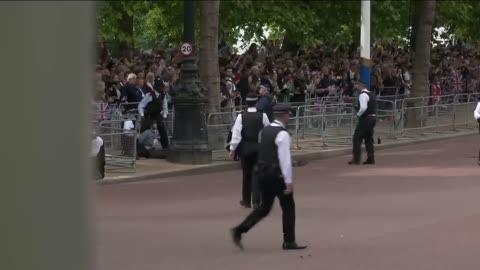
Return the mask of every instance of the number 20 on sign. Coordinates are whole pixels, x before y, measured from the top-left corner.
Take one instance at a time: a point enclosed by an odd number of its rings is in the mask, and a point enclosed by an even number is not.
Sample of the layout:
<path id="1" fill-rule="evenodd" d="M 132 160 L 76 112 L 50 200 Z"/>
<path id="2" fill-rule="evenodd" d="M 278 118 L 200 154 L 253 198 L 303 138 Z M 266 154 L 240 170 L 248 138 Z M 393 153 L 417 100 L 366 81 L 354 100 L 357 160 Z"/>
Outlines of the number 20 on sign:
<path id="1" fill-rule="evenodd" d="M 187 42 L 181 44 L 180 51 L 183 56 L 187 56 L 191 55 L 193 51 L 193 48 L 192 44 L 191 44 Z"/>

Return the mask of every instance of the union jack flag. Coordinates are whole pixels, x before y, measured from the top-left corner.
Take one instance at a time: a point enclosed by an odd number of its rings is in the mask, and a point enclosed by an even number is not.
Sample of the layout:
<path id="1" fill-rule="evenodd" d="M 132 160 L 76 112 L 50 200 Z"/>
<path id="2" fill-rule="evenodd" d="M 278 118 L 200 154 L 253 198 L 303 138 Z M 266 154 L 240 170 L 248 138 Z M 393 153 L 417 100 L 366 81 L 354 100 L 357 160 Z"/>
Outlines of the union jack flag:
<path id="1" fill-rule="evenodd" d="M 101 121 L 108 120 L 110 115 L 110 108 L 108 104 L 109 103 L 103 103 L 103 102 L 97 104 L 97 112 L 98 120 Z"/>
<path id="2" fill-rule="evenodd" d="M 458 93 L 457 94 L 462 92 L 464 87 L 464 83 L 460 74 L 455 74 L 451 77 L 450 84 L 451 86 L 454 91 L 454 93 Z"/>

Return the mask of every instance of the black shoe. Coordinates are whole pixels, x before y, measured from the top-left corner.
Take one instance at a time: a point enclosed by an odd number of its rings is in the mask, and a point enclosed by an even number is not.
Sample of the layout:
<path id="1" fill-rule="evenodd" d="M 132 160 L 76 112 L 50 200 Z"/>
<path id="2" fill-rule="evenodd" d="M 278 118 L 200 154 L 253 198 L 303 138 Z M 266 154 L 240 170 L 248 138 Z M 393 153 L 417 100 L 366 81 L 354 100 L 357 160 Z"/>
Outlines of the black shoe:
<path id="1" fill-rule="evenodd" d="M 348 165 L 360 165 L 360 163 L 361 162 L 352 160 L 348 162 Z"/>
<path id="2" fill-rule="evenodd" d="M 373 159 L 368 159 L 364 162 L 362 163 L 365 165 L 374 165 L 375 164 L 375 160 Z"/>
<path id="3" fill-rule="evenodd" d="M 282 247 L 284 251 L 285 250 L 300 250 L 305 249 L 308 247 L 306 246 L 302 246 L 298 245 L 295 241 L 293 242 L 284 242 Z"/>
<path id="4" fill-rule="evenodd" d="M 253 207 L 254 210 L 259 208 L 260 206 L 260 204 L 256 203 L 255 204 L 254 202 Z"/>
<path id="5" fill-rule="evenodd" d="M 251 204 L 249 202 L 248 204 L 246 203 L 242 200 L 241 199 L 240 204 L 241 206 L 247 208 L 251 208 Z"/>
<path id="6" fill-rule="evenodd" d="M 241 241 L 241 233 L 240 233 L 234 228 L 232 229 L 231 230 L 232 240 L 235 245 L 241 250 L 243 251 L 244 250 L 243 245 Z"/>

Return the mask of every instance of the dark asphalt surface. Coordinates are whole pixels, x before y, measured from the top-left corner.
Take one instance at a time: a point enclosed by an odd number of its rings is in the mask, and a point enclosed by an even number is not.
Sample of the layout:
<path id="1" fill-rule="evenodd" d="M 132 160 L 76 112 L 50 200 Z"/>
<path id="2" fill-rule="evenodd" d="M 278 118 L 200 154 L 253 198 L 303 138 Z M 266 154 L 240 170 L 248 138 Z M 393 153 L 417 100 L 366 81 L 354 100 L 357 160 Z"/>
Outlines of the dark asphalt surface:
<path id="1" fill-rule="evenodd" d="M 480 270 L 480 168 L 476 165 L 479 145 L 478 135 L 387 150 L 377 152 L 377 166 L 347 166 L 348 156 L 319 161 L 294 169 L 295 194 L 297 214 L 297 241 L 309 245 L 309 249 L 302 251 L 282 251 L 281 212 L 277 201 L 271 214 L 244 237 L 245 252 L 241 252 L 232 245 L 228 230 L 247 216 L 248 210 L 239 207 L 241 172 L 235 171 L 134 183 L 93 187 L 96 267 L 100 270 L 163 270 L 184 269 L 207 270 L 271 269 L 384 270 Z"/>

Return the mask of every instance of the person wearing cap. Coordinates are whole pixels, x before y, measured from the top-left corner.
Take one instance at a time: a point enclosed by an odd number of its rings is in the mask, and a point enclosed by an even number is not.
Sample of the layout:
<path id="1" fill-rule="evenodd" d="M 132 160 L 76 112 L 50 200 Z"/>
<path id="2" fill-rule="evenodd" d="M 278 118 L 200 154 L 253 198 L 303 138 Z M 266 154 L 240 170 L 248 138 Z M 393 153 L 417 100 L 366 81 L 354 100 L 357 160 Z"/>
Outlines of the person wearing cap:
<path id="1" fill-rule="evenodd" d="M 160 137 L 160 142 L 163 149 L 168 149 L 169 145 L 168 136 L 164 122 L 168 115 L 168 102 L 164 92 L 164 89 L 168 83 L 161 80 L 156 80 L 152 91 L 146 94 L 138 106 L 138 111 L 140 116 L 143 120 L 142 123 L 141 132 L 146 131 L 149 127 L 148 123 L 152 121 L 156 121 L 158 133 Z"/>
<path id="2" fill-rule="evenodd" d="M 474 111 L 474 117 L 477 121 L 479 125 L 479 135 L 480 133 L 480 95 L 478 98 L 479 102 L 478 102 L 475 110 Z M 480 150 L 479 153 L 478 160 L 478 164 L 480 167 Z"/>
<path id="3" fill-rule="evenodd" d="M 262 204 L 250 214 L 246 218 L 241 224 L 231 229 L 232 239 L 235 245 L 243 250 L 242 238 L 242 234 L 246 233 L 256 225 L 260 221 L 268 215 L 273 205 L 275 198 L 278 197 L 282 211 L 283 235 L 283 242 L 282 249 L 289 250 L 305 249 L 306 246 L 297 245 L 295 237 L 295 206 L 293 192 L 292 163 L 290 149 L 290 136 L 286 129 L 291 111 L 291 107 L 286 104 L 278 104 L 273 109 L 275 117 L 275 121 L 270 125 L 264 128 L 261 133 L 258 160 L 258 178 L 261 186 L 262 198 Z"/>
<path id="4" fill-rule="evenodd" d="M 265 113 L 270 121 L 273 121 L 273 109 L 272 111 L 273 105 L 273 98 L 270 94 L 270 89 L 268 85 L 262 84 L 259 88 L 259 93 L 260 97 L 258 100 L 256 107 L 257 111 L 259 111 Z"/>
<path id="5" fill-rule="evenodd" d="M 376 96 L 366 89 L 366 83 L 360 80 L 354 83 L 355 88 L 360 91 L 358 98 L 358 103 L 356 107 L 357 111 L 358 121 L 353 138 L 353 159 L 348 163 L 351 165 L 359 165 L 361 158 L 361 145 L 364 139 L 367 153 L 367 160 L 362 164 L 375 164 L 373 138 L 376 121 Z"/>
<path id="6" fill-rule="evenodd" d="M 232 138 L 230 142 L 230 158 L 234 158 L 237 150 L 240 150 L 240 155 L 243 175 L 242 190 L 242 199 L 240 203 L 243 207 L 250 208 L 252 199 L 252 183 L 253 185 L 253 207 L 257 208 L 259 204 L 259 193 L 257 183 L 252 181 L 254 172 L 254 168 L 257 162 L 259 148 L 258 144 L 259 134 L 262 129 L 270 124 L 270 123 L 266 114 L 258 111 L 255 107 L 257 100 L 257 96 L 253 93 L 249 93 L 246 98 L 247 110 L 238 115 L 232 130 Z"/>

